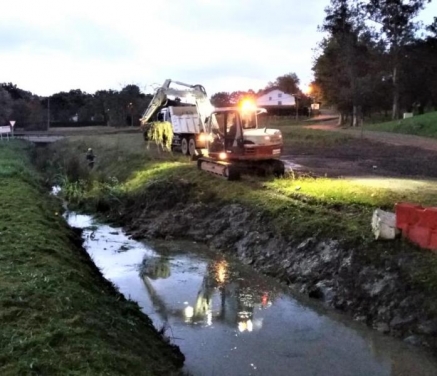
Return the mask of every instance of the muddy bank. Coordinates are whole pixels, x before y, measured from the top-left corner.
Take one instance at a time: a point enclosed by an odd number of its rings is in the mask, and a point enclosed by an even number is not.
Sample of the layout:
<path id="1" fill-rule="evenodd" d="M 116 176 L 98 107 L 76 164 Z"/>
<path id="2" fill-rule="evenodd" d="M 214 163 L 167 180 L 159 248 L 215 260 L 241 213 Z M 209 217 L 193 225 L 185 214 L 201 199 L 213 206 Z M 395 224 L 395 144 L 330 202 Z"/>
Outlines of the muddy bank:
<path id="1" fill-rule="evenodd" d="M 162 238 L 167 240 L 184 238 L 205 243 L 216 249 L 236 255 L 241 261 L 268 275 L 276 277 L 301 293 L 323 301 L 327 306 L 346 312 L 354 318 L 384 333 L 399 337 L 409 343 L 436 348 L 437 320 L 432 292 L 419 285 L 409 277 L 414 273 L 415 259 L 411 257 L 411 246 L 398 242 L 395 253 L 385 249 L 385 245 L 380 243 L 348 244 L 336 239 L 318 239 L 314 237 L 298 240 L 290 233 L 282 233 L 272 225 L 271 219 L 254 209 L 249 209 L 240 204 L 221 204 L 213 200 L 209 203 L 188 203 L 187 196 L 192 186 L 183 180 L 178 186 L 173 184 L 172 189 L 180 193 L 178 197 L 164 192 L 157 194 L 151 190 L 152 201 L 145 199 L 148 195 L 129 200 L 122 209 L 118 209 L 117 218 L 134 238 Z M 379 257 L 374 260 L 375 248 Z"/>

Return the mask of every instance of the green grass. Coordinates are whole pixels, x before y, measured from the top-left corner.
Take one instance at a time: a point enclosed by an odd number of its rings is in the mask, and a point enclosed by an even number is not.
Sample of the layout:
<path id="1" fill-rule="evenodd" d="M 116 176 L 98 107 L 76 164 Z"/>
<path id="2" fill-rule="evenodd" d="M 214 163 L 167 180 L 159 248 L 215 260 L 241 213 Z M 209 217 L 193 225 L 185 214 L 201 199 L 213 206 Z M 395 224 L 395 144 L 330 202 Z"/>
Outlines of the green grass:
<path id="1" fill-rule="evenodd" d="M 437 259 L 432 252 L 419 250 L 403 241 L 389 242 L 375 242 L 371 232 L 370 221 L 374 209 L 378 207 L 393 210 L 396 202 L 405 201 L 431 205 L 437 203 L 437 188 L 434 182 L 415 180 L 374 178 L 346 179 L 313 178 L 290 175 L 282 179 L 262 179 L 246 176 L 240 182 L 228 182 L 197 169 L 195 164 L 179 154 L 157 154 L 153 147 L 148 151 L 139 135 L 113 135 L 111 136 L 77 137 L 53 145 L 56 154 L 52 157 L 60 164 L 57 169 L 66 172 L 69 168 L 69 158 L 80 156 L 78 163 L 85 167 L 84 153 L 87 147 L 93 147 L 99 158 L 94 171 L 90 173 L 85 168 L 84 175 L 93 182 L 90 189 L 84 189 L 81 193 L 81 199 L 91 211 L 104 211 L 105 216 L 117 221 L 122 214 L 134 220 L 147 208 L 152 211 L 162 211 L 174 207 L 177 203 L 202 202 L 219 206 L 229 203 L 239 203 L 261 214 L 267 223 L 280 233 L 291 235 L 296 242 L 315 236 L 320 239 L 332 238 L 341 240 L 346 246 L 358 249 L 364 264 L 382 264 L 386 257 L 394 257 L 400 253 L 408 255 L 411 259 L 404 272 L 412 280 L 411 284 L 417 283 L 432 292 L 437 288 Z M 293 142 L 306 142 L 311 148 L 320 144 L 341 145 L 345 136 L 293 127 L 285 133 L 287 137 L 293 137 Z M 110 178 L 118 182 L 111 190 L 106 187 Z"/>
<path id="2" fill-rule="evenodd" d="M 282 131 L 284 146 L 286 148 L 291 148 L 295 145 L 299 145 L 300 148 L 307 148 L 312 150 L 322 146 L 327 147 L 333 147 L 338 146 L 353 138 L 347 135 L 335 132 L 328 132 L 305 128 L 301 126 L 294 126 L 283 125 L 274 127 Z"/>
<path id="3" fill-rule="evenodd" d="M 298 126 L 308 124 L 304 121 L 308 119 L 307 118 L 303 118 L 295 119 L 295 117 L 291 116 L 286 116 L 288 117 L 282 116 L 261 116 L 259 117 L 259 121 L 258 123 L 260 127 L 264 127 L 275 128 L 286 126 L 286 127 L 293 126 Z"/>
<path id="4" fill-rule="evenodd" d="M 432 112 L 423 115 L 415 116 L 412 118 L 405 119 L 377 124 L 374 124 L 366 126 L 367 130 L 377 131 L 398 133 L 416 135 L 420 136 L 433 138 L 437 138 L 437 112 Z"/>
<path id="5" fill-rule="evenodd" d="M 161 375 L 176 372 L 175 359 L 169 347 L 155 330 L 150 320 L 142 314 L 136 304 L 125 300 L 117 293 L 112 285 L 105 281 L 85 252 L 79 246 L 80 238 L 71 231 L 60 214 L 61 206 L 57 199 L 51 197 L 41 188 L 42 180 L 30 165 L 29 153 L 33 151 L 23 144 L 12 142 L 0 145 L 0 244 L 0 375 Z"/>
<path id="6" fill-rule="evenodd" d="M 299 218 L 299 230 L 304 236 L 312 232 L 349 233 L 348 229 L 352 229 L 351 236 L 370 236 L 370 221 L 371 211 L 377 207 L 393 210 L 394 204 L 401 201 L 410 201 L 422 204 L 431 204 L 437 202 L 437 190 L 434 183 L 408 180 L 393 180 L 388 184 L 385 179 L 335 179 L 300 177 L 291 175 L 283 179 L 261 179 L 246 177 L 240 182 L 228 182 L 196 169 L 195 164 L 179 154 L 157 153 L 153 147 L 148 151 L 140 137 L 133 135 L 115 135 L 111 136 L 80 137 L 59 143 L 54 147 L 58 156 L 54 156 L 68 175 L 68 165 L 65 160 L 79 155 L 85 175 L 90 173 L 84 168 L 84 153 L 89 146 L 93 147 L 98 157 L 94 174 L 94 184 L 83 194 L 88 200 L 102 197 L 102 187 L 107 197 L 109 177 L 120 183 L 113 190 L 115 202 L 123 195 L 136 194 L 152 182 L 168 179 L 178 180 L 184 179 L 197 185 L 192 197 L 193 200 L 206 200 L 202 197 L 212 196 L 223 201 L 238 201 L 262 209 L 283 224 L 289 222 L 295 233 L 298 229 L 289 218 Z M 317 147 L 318 143 L 340 145 L 349 137 L 333 133 L 309 130 L 297 127 L 292 127 L 284 132 L 285 142 L 307 143 L 312 147 Z M 339 206 L 354 213 L 354 218 L 342 217 L 342 213 L 337 210 Z"/>

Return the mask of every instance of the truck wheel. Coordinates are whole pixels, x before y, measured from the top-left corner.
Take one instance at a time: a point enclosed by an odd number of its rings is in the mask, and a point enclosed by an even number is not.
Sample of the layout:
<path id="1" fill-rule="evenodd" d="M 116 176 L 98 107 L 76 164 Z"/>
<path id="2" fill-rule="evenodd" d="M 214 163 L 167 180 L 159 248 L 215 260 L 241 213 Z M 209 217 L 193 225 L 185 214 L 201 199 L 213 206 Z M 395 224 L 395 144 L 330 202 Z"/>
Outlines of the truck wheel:
<path id="1" fill-rule="evenodd" d="M 196 145 L 194 137 L 190 137 L 188 143 L 188 152 L 190 156 L 195 156 L 196 154 Z"/>
<path id="2" fill-rule="evenodd" d="M 188 142 L 186 137 L 183 137 L 181 140 L 181 150 L 183 155 L 187 155 L 189 153 L 188 148 Z"/>

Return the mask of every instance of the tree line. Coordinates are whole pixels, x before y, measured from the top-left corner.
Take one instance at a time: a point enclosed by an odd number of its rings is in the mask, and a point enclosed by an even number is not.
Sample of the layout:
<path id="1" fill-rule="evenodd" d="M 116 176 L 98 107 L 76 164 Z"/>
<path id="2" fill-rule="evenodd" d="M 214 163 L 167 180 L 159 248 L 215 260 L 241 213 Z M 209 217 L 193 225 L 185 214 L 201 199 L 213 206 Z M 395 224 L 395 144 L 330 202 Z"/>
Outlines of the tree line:
<path id="1" fill-rule="evenodd" d="M 79 89 L 56 93 L 48 97 L 42 97 L 19 88 L 11 83 L 1 83 L 0 88 L 0 125 L 8 124 L 9 120 L 16 120 L 17 127 L 34 130 L 46 130 L 49 123 L 53 126 L 107 125 L 112 126 L 139 125 L 139 120 L 150 101 L 153 95 L 142 93 L 138 85 L 127 85 L 120 90 L 100 90 L 93 94 L 89 94 Z"/>
<path id="2" fill-rule="evenodd" d="M 139 126 L 140 118 L 154 95 L 142 93 L 139 86 L 131 84 L 124 87 L 120 90 L 100 90 L 91 95 L 79 89 L 56 93 L 48 97 L 42 97 L 25 90 L 18 88 L 14 83 L 0 83 L 0 125 L 6 125 L 11 120 L 16 120 L 17 127 L 29 130 L 46 130 L 49 124 L 54 127 L 65 126 L 107 125 L 112 126 L 126 126 L 130 125 Z M 309 99 L 299 88 L 299 79 L 295 73 L 288 73 L 267 84 L 265 89 L 256 92 L 252 90 L 230 92 L 218 92 L 211 96 L 211 101 L 214 106 L 219 107 L 235 106 L 244 98 L 255 98 L 264 91 L 278 88 L 287 93 L 299 96 L 302 108 L 309 105 Z"/>
<path id="3" fill-rule="evenodd" d="M 403 112 L 415 112 L 420 114 L 427 110 L 437 110 L 437 18 L 428 26 L 416 21 L 417 17 L 431 0 L 331 0 L 329 5 L 325 10 L 326 15 L 320 29 L 326 35 L 319 45 L 313 66 L 314 76 L 313 86 L 320 100 L 336 107 L 341 114 L 340 122 L 348 121 L 355 126 L 361 123 L 364 117 L 378 114 L 385 114 L 393 119 L 399 119 Z"/>

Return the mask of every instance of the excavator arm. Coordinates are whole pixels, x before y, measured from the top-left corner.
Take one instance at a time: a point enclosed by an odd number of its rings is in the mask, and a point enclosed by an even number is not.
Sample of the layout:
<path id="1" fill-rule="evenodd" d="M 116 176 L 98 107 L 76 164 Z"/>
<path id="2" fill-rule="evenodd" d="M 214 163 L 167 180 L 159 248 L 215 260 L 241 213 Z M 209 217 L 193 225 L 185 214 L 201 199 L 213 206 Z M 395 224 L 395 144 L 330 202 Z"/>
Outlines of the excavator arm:
<path id="1" fill-rule="evenodd" d="M 168 96 L 172 96 L 182 98 L 192 98 L 194 99 L 199 111 L 202 116 L 202 122 L 207 115 L 203 112 L 212 111 L 212 106 L 208 98 L 206 91 L 202 85 L 191 85 L 180 82 L 167 79 L 162 86 L 157 89 L 149 105 L 145 111 L 141 119 L 141 124 L 143 125 L 147 123 L 160 107 L 166 104 Z M 186 90 L 181 90 L 170 88 L 171 82 L 183 86 L 190 88 Z"/>

